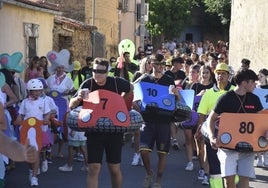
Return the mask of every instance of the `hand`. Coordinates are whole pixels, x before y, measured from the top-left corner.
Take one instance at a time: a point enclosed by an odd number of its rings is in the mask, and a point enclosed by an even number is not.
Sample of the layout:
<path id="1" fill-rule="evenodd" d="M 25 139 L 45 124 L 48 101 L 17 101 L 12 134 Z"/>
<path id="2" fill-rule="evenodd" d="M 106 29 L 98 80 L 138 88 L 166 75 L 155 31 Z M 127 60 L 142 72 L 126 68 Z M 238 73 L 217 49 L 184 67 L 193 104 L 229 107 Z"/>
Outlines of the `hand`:
<path id="1" fill-rule="evenodd" d="M 203 138 L 201 131 L 201 126 L 198 126 L 198 127 L 195 134 L 194 133 L 194 138 L 198 141 L 202 140 Z"/>
<path id="2" fill-rule="evenodd" d="M 34 163 L 37 159 L 38 155 L 38 153 L 35 147 L 30 145 L 29 143 L 29 139 L 27 139 L 26 144 L 24 147 L 25 147 L 25 161 L 30 163 Z"/>
<path id="3" fill-rule="evenodd" d="M 212 148 L 216 150 L 218 149 L 217 139 L 214 137 L 210 137 L 210 143 Z"/>

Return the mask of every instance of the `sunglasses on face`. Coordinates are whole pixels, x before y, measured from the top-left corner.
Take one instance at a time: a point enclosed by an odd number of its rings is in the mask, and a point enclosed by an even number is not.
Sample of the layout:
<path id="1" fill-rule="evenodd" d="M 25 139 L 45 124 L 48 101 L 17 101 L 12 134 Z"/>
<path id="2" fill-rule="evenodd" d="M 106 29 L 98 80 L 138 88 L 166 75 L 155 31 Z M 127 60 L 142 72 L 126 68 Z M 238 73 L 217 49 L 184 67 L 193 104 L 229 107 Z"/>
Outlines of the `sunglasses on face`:
<path id="1" fill-rule="evenodd" d="M 164 66 L 165 66 L 165 62 L 161 62 L 157 63 L 153 63 L 154 65 L 161 66 L 159 65 Z"/>
<path id="2" fill-rule="evenodd" d="M 92 72 L 100 74 L 104 74 L 107 73 L 107 70 L 95 69 L 93 69 Z"/>

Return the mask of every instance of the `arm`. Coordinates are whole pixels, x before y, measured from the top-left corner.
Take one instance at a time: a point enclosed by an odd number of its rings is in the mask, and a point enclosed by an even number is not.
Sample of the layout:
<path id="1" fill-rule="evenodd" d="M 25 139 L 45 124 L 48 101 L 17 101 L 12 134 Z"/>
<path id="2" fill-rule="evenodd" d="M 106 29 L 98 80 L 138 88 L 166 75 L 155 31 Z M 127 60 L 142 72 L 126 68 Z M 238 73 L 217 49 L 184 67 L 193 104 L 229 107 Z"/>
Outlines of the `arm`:
<path id="1" fill-rule="evenodd" d="M 199 114 L 198 121 L 197 126 L 198 124 L 197 130 L 194 136 L 196 140 L 198 140 L 202 139 L 202 137 L 201 128 L 206 119 L 206 115 L 199 113 L 198 116 Z"/>
<path id="2" fill-rule="evenodd" d="M 19 142 L 11 140 L 10 138 L 6 136 L 0 131 L 0 152 L 15 161 L 26 161 L 32 163 L 36 161 L 38 156 L 38 154 L 35 148 L 35 147 L 29 145 L 29 140 L 27 141 L 26 146 L 21 145 Z"/>
<path id="3" fill-rule="evenodd" d="M 6 84 L 2 87 L 2 91 L 7 94 L 8 98 L 9 96 L 9 101 L 5 104 L 5 108 L 6 107 L 10 106 L 18 102 L 18 99 L 12 90 L 9 86 L 10 85 Z"/>
<path id="4" fill-rule="evenodd" d="M 4 108 L 1 102 L 0 104 L 0 133 L 2 129 L 3 130 L 6 130 L 7 126 L 6 128 L 6 121 L 4 113 Z"/>
<path id="5" fill-rule="evenodd" d="M 215 113 L 217 112 L 211 111 L 211 113 L 209 115 L 208 120 L 207 124 L 208 122 L 208 131 L 207 129 L 208 133 L 210 142 L 213 149 L 217 149 L 218 147 L 217 148 L 216 136 L 214 134 L 215 130 L 215 126 L 214 125 L 219 115 L 220 114 Z"/>
<path id="6" fill-rule="evenodd" d="M 130 89 L 128 93 L 124 93 L 126 92 L 122 93 L 123 98 L 126 99 L 127 99 L 132 96 L 134 88 L 133 84 L 130 84 Z"/>

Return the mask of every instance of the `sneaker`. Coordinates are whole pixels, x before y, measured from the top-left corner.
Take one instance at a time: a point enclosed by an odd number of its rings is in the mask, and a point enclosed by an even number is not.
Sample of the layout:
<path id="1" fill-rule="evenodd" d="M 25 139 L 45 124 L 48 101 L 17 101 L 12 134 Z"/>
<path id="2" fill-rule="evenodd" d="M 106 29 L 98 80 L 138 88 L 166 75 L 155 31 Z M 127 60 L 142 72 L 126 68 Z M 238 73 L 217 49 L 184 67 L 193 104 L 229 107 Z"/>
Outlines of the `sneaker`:
<path id="1" fill-rule="evenodd" d="M 179 145 L 177 140 L 175 139 L 174 138 L 171 142 L 172 148 L 175 150 L 179 150 Z"/>
<path id="2" fill-rule="evenodd" d="M 52 162 L 53 164 L 52 159 L 47 158 L 47 160 L 48 164 L 52 164 Z"/>
<path id="3" fill-rule="evenodd" d="M 268 152 L 265 152 L 263 156 L 263 165 L 264 167 L 268 167 Z"/>
<path id="4" fill-rule="evenodd" d="M 256 166 L 259 167 L 263 167 L 263 157 L 261 153 L 258 157 L 257 155 L 257 162 Z"/>
<path id="5" fill-rule="evenodd" d="M 33 176 L 33 170 L 30 170 L 29 168 L 29 179 L 30 183 Z"/>
<path id="6" fill-rule="evenodd" d="M 154 183 L 152 188 L 161 188 L 161 185 L 158 183 Z"/>
<path id="7" fill-rule="evenodd" d="M 83 155 L 76 155 L 78 156 L 74 159 L 79 162 L 83 162 L 84 160 L 84 159 Z"/>
<path id="8" fill-rule="evenodd" d="M 197 153 L 195 150 L 193 153 L 192 159 L 194 160 L 198 160 Z"/>
<path id="9" fill-rule="evenodd" d="M 143 164 L 142 161 L 140 154 L 136 153 L 135 153 L 133 157 L 133 159 L 131 165 L 135 166 L 139 165 L 139 161 L 141 164 L 142 165 Z"/>
<path id="10" fill-rule="evenodd" d="M 38 178 L 33 176 L 31 179 L 31 186 L 34 187 L 38 186 Z"/>
<path id="11" fill-rule="evenodd" d="M 48 161 L 46 160 L 42 162 L 42 167 L 41 168 L 42 172 L 47 172 L 48 168 Z"/>
<path id="12" fill-rule="evenodd" d="M 193 162 L 188 162 L 185 169 L 187 171 L 192 171 L 193 169 L 193 165 L 194 167 Z"/>
<path id="13" fill-rule="evenodd" d="M 199 180 L 203 180 L 205 175 L 205 171 L 202 169 L 201 168 L 198 172 L 198 178 Z"/>
<path id="14" fill-rule="evenodd" d="M 71 172 L 72 170 L 72 165 L 71 167 L 67 165 L 69 164 L 65 164 L 65 165 L 58 168 L 59 171 L 66 172 Z"/>
<path id="15" fill-rule="evenodd" d="M 203 176 L 202 185 L 209 185 L 209 179 L 207 175 L 205 175 Z"/>
<path id="16" fill-rule="evenodd" d="M 88 171 L 88 167 L 84 165 L 85 166 L 81 167 L 81 171 L 83 171 L 87 172 Z"/>
<path id="17" fill-rule="evenodd" d="M 143 188 L 149 188 L 153 180 L 153 175 L 154 177 L 153 171 L 151 171 L 151 174 L 147 174 L 145 177 L 145 178 L 143 182 Z"/>

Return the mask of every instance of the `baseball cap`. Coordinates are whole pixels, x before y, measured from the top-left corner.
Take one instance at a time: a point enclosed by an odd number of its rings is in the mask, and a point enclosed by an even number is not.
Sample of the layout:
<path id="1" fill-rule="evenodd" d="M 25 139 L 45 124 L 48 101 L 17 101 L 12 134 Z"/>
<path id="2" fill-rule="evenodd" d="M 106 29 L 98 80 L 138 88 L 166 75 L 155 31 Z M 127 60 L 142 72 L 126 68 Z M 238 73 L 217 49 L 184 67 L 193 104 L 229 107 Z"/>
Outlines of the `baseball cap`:
<path id="1" fill-rule="evenodd" d="M 229 66 L 225 63 L 218 63 L 214 72 L 216 73 L 218 71 L 225 71 L 229 73 L 230 73 L 230 71 Z"/>

